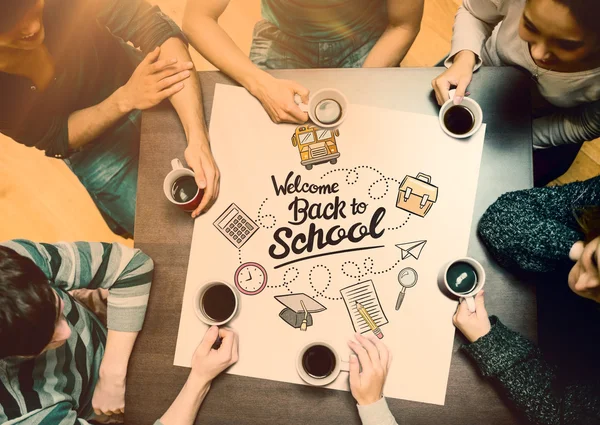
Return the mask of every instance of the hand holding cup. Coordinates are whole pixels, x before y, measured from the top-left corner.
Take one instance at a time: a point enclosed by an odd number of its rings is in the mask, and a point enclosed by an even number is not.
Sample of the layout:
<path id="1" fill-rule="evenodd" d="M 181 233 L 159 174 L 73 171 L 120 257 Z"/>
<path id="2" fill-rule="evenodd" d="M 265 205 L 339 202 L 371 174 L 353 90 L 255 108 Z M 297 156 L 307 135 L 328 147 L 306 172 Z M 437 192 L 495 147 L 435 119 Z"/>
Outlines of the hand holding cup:
<path id="1" fill-rule="evenodd" d="M 475 296 L 476 310 L 471 312 L 467 306 L 467 303 L 462 299 L 453 318 L 453 323 L 465 336 L 470 342 L 474 342 L 487 334 L 491 330 L 491 326 L 488 314 L 485 308 L 484 295 L 484 291 L 481 291 Z"/>

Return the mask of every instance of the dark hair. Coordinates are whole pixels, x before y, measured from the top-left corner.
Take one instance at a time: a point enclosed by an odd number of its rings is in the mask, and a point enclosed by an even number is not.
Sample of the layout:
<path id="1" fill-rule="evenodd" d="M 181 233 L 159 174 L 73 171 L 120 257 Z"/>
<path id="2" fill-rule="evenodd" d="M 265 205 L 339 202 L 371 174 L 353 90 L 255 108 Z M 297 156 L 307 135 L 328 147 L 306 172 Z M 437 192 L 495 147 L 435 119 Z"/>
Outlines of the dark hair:
<path id="1" fill-rule="evenodd" d="M 27 11 L 36 4 L 37 0 L 0 0 L 0 33 L 11 30 L 13 26 L 17 24 Z"/>
<path id="2" fill-rule="evenodd" d="M 579 25 L 585 30 L 600 36 L 600 31 L 598 23 L 598 19 L 600 16 L 600 0 L 553 0 L 567 7 Z"/>
<path id="3" fill-rule="evenodd" d="M 30 259 L 20 255 L 13 250 L 0 246 L 0 359 L 11 356 L 37 356 L 51 340 L 55 327 L 57 312 L 56 298 L 55 293 L 42 270 Z"/>
<path id="4" fill-rule="evenodd" d="M 579 225 L 581 229 L 585 236 L 585 242 L 587 243 L 600 236 L 600 206 L 590 206 L 579 209 L 576 213 L 576 218 Z"/>

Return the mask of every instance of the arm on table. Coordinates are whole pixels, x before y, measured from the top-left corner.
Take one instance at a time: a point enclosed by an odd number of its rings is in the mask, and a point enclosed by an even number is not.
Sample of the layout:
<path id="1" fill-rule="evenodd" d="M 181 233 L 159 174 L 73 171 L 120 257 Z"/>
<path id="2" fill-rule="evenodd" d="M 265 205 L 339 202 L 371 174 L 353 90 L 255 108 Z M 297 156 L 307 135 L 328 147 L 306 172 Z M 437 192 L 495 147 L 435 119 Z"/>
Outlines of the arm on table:
<path id="1" fill-rule="evenodd" d="M 372 335 L 365 337 L 357 333 L 355 337 L 356 341 L 351 340 L 347 343 L 354 353 L 350 357 L 350 367 L 349 374 L 350 388 L 353 396 L 357 402 L 357 408 L 363 425 L 398 425 L 389 408 L 383 394 L 383 389 L 392 360 L 392 354 L 383 342 Z"/>
<path id="2" fill-rule="evenodd" d="M 533 140 L 534 146 L 547 147 L 555 146 L 565 144 L 577 144 L 592 140 L 600 137 L 600 100 L 596 101 L 538 118 L 533 121 Z"/>
<path id="3" fill-rule="evenodd" d="M 394 67 L 399 65 L 412 45 L 420 30 L 421 22 L 423 14 L 424 0 L 413 0 L 409 1 L 401 0 L 388 0 L 387 7 L 389 24 L 365 60 L 363 67 Z"/>
<path id="4" fill-rule="evenodd" d="M 92 404 L 98 413 L 119 413 L 124 407 L 125 380 L 128 362 L 138 333 L 144 321 L 153 272 L 153 261 L 138 249 L 133 249 L 117 243 L 92 243 L 84 242 L 51 244 L 39 243 L 23 240 L 13 240 L 3 244 L 18 253 L 33 260 L 48 278 L 51 285 L 66 291 L 84 288 L 91 289 L 104 288 L 109 290 L 108 301 L 108 337 L 104 356 L 99 370 L 100 378 L 96 386 Z M 74 420 L 72 414 L 62 408 L 56 411 Z"/>
<path id="5" fill-rule="evenodd" d="M 448 69 L 438 76 L 432 82 L 438 104 L 442 105 L 449 97 L 448 93 L 452 85 L 456 86 L 456 93 L 454 99 L 455 104 L 460 103 L 466 94 L 466 90 L 472 79 L 473 71 L 481 66 L 481 51 L 485 42 L 491 35 L 495 26 L 503 19 L 506 13 L 504 9 L 507 0 L 494 1 L 490 0 L 464 0 L 456 15 L 453 30 L 451 50 L 444 64 Z"/>
<path id="6" fill-rule="evenodd" d="M 230 0 L 187 0 L 183 23 L 183 28 L 194 48 L 215 66 L 242 85 L 254 96 L 260 101 L 272 120 L 277 123 L 282 122 L 305 123 L 308 119 L 308 115 L 300 110 L 294 101 L 294 94 L 299 94 L 304 102 L 308 102 L 309 91 L 298 83 L 287 80 L 278 80 L 256 66 L 243 53 L 218 23 L 218 19 L 225 10 Z"/>
<path id="7" fill-rule="evenodd" d="M 580 425 L 597 424 L 600 419 L 600 388 L 596 382 L 561 385 L 554 370 L 543 358 L 541 353 L 532 343 L 515 332 L 505 327 L 495 316 L 490 316 L 491 331 L 474 342 L 462 347 L 473 359 L 484 376 L 490 378 L 501 387 L 520 411 L 524 412 L 530 422 L 539 425 L 579 424 Z"/>
<path id="8" fill-rule="evenodd" d="M 487 248 L 500 263 L 506 266 L 531 271 L 540 272 L 553 270 L 559 265 L 569 260 L 569 252 L 572 246 L 584 237 L 578 228 L 574 213 L 577 208 L 596 205 L 600 205 L 600 176 L 585 181 L 572 183 L 562 186 L 537 188 L 506 193 L 487 209 L 479 222 L 478 231 Z"/>
<path id="9" fill-rule="evenodd" d="M 233 331 L 212 326 L 207 332 L 195 352 L 192 361 L 192 369 L 187 381 L 176 399 L 167 411 L 155 425 L 192 425 L 200 407 L 210 388 L 212 380 L 223 371 L 238 361 L 238 337 Z M 216 350 L 212 348 L 219 335 L 222 339 L 221 346 Z"/>
<path id="10" fill-rule="evenodd" d="M 185 153 L 186 162 L 194 171 L 197 184 L 200 189 L 204 189 L 204 194 L 201 202 L 197 209 L 192 213 L 192 217 L 196 217 L 209 208 L 215 201 L 219 193 L 220 175 L 216 162 L 212 154 L 204 118 L 200 82 L 197 74 L 194 69 L 182 90 L 170 97 L 171 102 L 177 112 L 183 126 L 188 143 Z M 174 37 L 167 40 L 161 47 L 161 58 L 176 58 L 181 62 L 191 63 L 191 59 L 186 45 L 178 38 Z"/>

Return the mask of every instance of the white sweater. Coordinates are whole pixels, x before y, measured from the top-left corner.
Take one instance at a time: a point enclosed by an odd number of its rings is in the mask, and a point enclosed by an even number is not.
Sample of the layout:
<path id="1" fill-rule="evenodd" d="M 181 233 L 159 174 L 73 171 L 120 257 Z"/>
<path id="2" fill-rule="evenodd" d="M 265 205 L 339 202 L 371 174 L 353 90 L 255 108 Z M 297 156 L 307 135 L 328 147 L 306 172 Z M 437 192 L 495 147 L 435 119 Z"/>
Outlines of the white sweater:
<path id="1" fill-rule="evenodd" d="M 473 51 L 478 57 L 475 69 L 481 66 L 515 66 L 525 70 L 536 80 L 539 93 L 548 103 L 556 108 L 550 113 L 534 120 L 533 127 L 533 138 L 535 147 L 544 147 L 572 143 L 580 143 L 600 137 L 600 68 L 570 73 L 555 72 L 537 67 L 530 54 L 528 43 L 521 39 L 518 34 L 519 23 L 525 4 L 525 0 L 464 0 L 456 15 L 450 55 L 445 64 L 450 67 L 454 55 L 463 50 Z"/>

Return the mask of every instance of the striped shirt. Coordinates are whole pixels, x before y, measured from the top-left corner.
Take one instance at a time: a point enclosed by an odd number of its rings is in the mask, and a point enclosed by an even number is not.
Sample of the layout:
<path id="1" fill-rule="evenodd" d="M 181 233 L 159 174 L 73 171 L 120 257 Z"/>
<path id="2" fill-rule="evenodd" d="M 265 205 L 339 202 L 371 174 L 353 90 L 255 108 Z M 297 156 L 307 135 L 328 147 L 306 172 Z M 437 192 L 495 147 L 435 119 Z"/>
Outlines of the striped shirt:
<path id="1" fill-rule="evenodd" d="M 72 331 L 71 335 L 64 345 L 54 350 L 50 350 L 32 359 L 25 360 L 12 358 L 0 360 L 0 423 L 27 425 L 85 425 L 93 416 L 92 400 L 105 347 L 107 331 L 94 314 L 73 299 L 66 291 L 82 288 L 93 289 L 104 288 L 109 290 L 108 303 L 108 330 L 135 332 L 141 330 L 146 310 L 153 270 L 153 261 L 138 249 L 129 248 L 119 244 L 78 242 L 72 243 L 42 244 L 24 240 L 13 240 L 2 244 L 33 261 L 47 276 L 50 284 L 64 303 L 64 315 Z"/>

